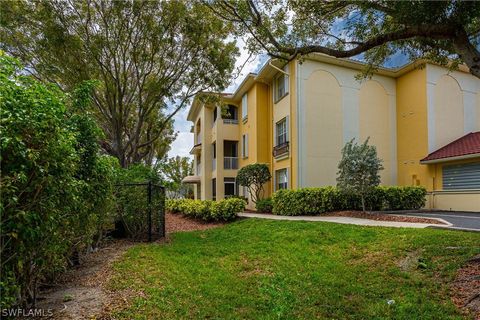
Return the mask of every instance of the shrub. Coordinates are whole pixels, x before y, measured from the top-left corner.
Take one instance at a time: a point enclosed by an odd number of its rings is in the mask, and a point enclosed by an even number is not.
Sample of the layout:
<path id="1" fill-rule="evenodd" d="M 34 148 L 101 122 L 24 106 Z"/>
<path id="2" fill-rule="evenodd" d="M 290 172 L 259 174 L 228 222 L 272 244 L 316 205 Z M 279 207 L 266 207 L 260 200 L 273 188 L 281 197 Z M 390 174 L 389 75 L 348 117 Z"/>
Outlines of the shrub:
<path id="1" fill-rule="evenodd" d="M 338 166 L 338 171 L 337 184 L 340 189 L 347 193 L 358 195 L 361 201 L 362 210 L 365 211 L 367 207 L 367 197 L 373 193 L 375 188 L 380 184 L 380 178 L 379 171 L 383 169 L 382 160 L 378 158 L 375 146 L 368 145 L 369 138 L 362 144 L 357 144 L 353 139 L 345 144 L 342 150 L 342 158 Z"/>
<path id="2" fill-rule="evenodd" d="M 155 184 L 159 184 L 160 179 L 157 172 L 152 168 L 142 164 L 132 165 L 126 169 L 119 169 L 117 172 L 117 184 L 119 185 L 116 189 L 115 198 L 117 213 L 116 220 L 121 222 L 129 238 L 139 238 L 146 234 L 148 230 L 148 220 L 149 208 L 147 200 L 147 195 L 148 189 L 146 185 L 130 185 L 122 186 L 123 184 L 144 183 L 150 181 Z M 155 186 L 152 190 L 152 225 L 159 225 L 159 217 L 155 212 L 160 209 L 161 203 L 164 199 L 163 195 Z"/>
<path id="3" fill-rule="evenodd" d="M 54 86 L 45 85 L 31 77 L 22 75 L 22 66 L 15 60 L 0 53 L 0 156 L 2 196 L 0 206 L 1 220 L 0 251 L 2 256 L 0 280 L 0 310 L 17 305 L 28 305 L 35 297 L 37 283 L 43 282 L 65 268 L 71 255 L 86 249 L 101 237 L 102 230 L 111 216 L 113 174 L 115 162 L 111 158 L 99 155 L 98 130 L 92 118 L 80 108 L 87 102 L 81 95 L 90 89 L 86 87 L 72 95 L 66 95 Z"/>
<path id="4" fill-rule="evenodd" d="M 166 210 L 172 213 L 181 213 L 189 217 L 206 221 L 230 221 L 236 218 L 236 214 L 244 210 L 246 204 L 244 200 L 237 198 L 230 198 L 218 201 L 206 200 L 178 199 L 170 199 L 166 200 Z"/>
<path id="5" fill-rule="evenodd" d="M 384 204 L 384 209 L 389 210 L 414 210 L 422 208 L 425 204 L 427 190 L 423 187 L 379 187 L 378 189 L 382 190 L 383 194 Z"/>
<path id="6" fill-rule="evenodd" d="M 262 199 L 257 201 L 256 206 L 257 211 L 260 212 L 267 213 L 271 213 L 273 207 L 272 198 L 269 197 L 269 198 Z"/>
<path id="7" fill-rule="evenodd" d="M 272 200 L 273 209 L 272 212 L 279 215 L 316 215 L 331 211 L 344 210 L 362 210 L 362 203 L 360 195 L 352 193 L 347 193 L 334 187 L 322 187 L 320 188 L 305 188 L 294 190 L 280 190 L 274 193 Z M 373 189 L 365 197 L 365 207 L 370 210 L 407 210 L 418 209 L 424 206 L 425 202 L 426 190 L 422 187 L 401 187 L 391 186 L 389 187 L 377 187 Z"/>
<path id="8" fill-rule="evenodd" d="M 243 167 L 239 170 L 236 178 L 239 184 L 240 185 L 248 188 L 248 191 L 251 197 L 252 202 L 255 203 L 263 197 L 264 191 L 264 184 L 271 180 L 271 175 L 267 164 L 261 164 L 257 163 L 255 164 L 251 164 Z"/>

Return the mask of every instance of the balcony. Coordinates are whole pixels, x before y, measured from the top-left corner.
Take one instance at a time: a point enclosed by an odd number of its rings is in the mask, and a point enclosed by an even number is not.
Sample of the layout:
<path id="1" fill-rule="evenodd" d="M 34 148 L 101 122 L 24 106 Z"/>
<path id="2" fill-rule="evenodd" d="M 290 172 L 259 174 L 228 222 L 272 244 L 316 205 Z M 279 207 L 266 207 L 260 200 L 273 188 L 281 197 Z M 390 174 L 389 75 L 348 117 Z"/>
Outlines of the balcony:
<path id="1" fill-rule="evenodd" d="M 287 155 L 289 154 L 289 143 L 288 141 L 284 143 L 278 145 L 273 148 L 273 155 L 275 158 Z"/>
<path id="2" fill-rule="evenodd" d="M 223 123 L 226 124 L 237 124 L 239 123 L 238 120 L 239 119 L 223 119 Z"/>
<path id="3" fill-rule="evenodd" d="M 199 154 L 201 153 L 202 145 L 201 143 L 196 143 L 198 144 L 195 144 L 192 148 L 190 152 L 190 154 L 194 155 L 195 154 Z"/>
<path id="4" fill-rule="evenodd" d="M 238 169 L 238 157 L 224 157 L 224 169 L 233 170 L 234 170 Z"/>

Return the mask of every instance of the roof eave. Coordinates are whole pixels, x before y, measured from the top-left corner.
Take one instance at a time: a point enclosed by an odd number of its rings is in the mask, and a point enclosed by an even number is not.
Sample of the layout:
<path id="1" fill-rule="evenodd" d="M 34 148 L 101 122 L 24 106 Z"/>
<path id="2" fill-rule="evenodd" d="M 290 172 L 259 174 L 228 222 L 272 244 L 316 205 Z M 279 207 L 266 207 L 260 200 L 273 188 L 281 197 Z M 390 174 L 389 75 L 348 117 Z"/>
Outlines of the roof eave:
<path id="1" fill-rule="evenodd" d="M 420 163 L 423 164 L 431 164 L 448 162 L 460 160 L 465 160 L 480 157 L 480 153 L 474 153 L 470 154 L 458 156 L 443 158 L 428 160 L 421 160 Z"/>

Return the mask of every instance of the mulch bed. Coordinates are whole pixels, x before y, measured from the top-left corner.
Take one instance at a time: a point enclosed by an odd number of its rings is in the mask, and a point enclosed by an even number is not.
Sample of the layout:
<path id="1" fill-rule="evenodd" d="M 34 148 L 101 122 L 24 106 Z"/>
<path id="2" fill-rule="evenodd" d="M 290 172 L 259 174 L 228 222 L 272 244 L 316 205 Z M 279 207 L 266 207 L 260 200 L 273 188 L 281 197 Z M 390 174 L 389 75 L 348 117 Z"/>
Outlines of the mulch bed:
<path id="1" fill-rule="evenodd" d="M 373 212 L 349 211 L 341 211 L 337 212 L 333 212 L 325 215 L 330 216 L 349 217 L 367 219 L 381 221 L 407 222 L 412 223 L 419 223 L 438 224 L 442 225 L 445 224 L 435 219 L 423 218 L 419 217 L 401 216 L 394 215 L 390 214 L 379 213 Z"/>
<path id="2" fill-rule="evenodd" d="M 215 223 L 209 222 L 209 223 L 198 220 L 196 220 L 186 217 L 181 214 L 166 213 L 165 217 L 166 221 L 166 230 L 167 234 L 175 232 L 184 231 L 204 230 L 222 226 L 226 224 L 220 222 Z"/>
<path id="3" fill-rule="evenodd" d="M 442 222 L 435 219 L 425 218 L 420 217 L 400 216 L 390 214 L 374 212 L 350 211 L 335 211 L 337 212 L 322 213 L 317 216 L 334 217 L 346 217 L 366 219 L 381 221 L 405 222 L 414 223 L 419 223 L 434 224 L 445 225 Z M 245 210 L 245 212 L 257 213 L 264 214 L 268 214 L 272 215 L 272 213 L 264 213 L 258 212 L 251 210 Z"/>
<path id="4" fill-rule="evenodd" d="M 478 320 L 480 319 L 480 254 L 472 259 L 463 267 L 458 272 L 451 288 L 452 296 L 452 300 L 456 306 L 462 309 L 466 314 L 473 315 Z"/>

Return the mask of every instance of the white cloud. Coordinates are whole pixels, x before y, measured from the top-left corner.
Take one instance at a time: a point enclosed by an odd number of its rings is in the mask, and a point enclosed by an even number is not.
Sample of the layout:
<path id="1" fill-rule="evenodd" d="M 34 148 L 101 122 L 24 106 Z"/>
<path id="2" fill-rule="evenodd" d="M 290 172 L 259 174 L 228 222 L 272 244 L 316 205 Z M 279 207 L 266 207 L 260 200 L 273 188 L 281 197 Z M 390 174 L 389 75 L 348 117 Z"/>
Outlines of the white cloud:
<path id="1" fill-rule="evenodd" d="M 193 146 L 193 134 L 189 132 L 181 131 L 178 134 L 177 139 L 172 143 L 171 148 L 171 149 L 168 154 L 169 157 L 174 157 L 178 155 L 178 156 L 194 158 L 189 153 L 191 149 Z"/>

